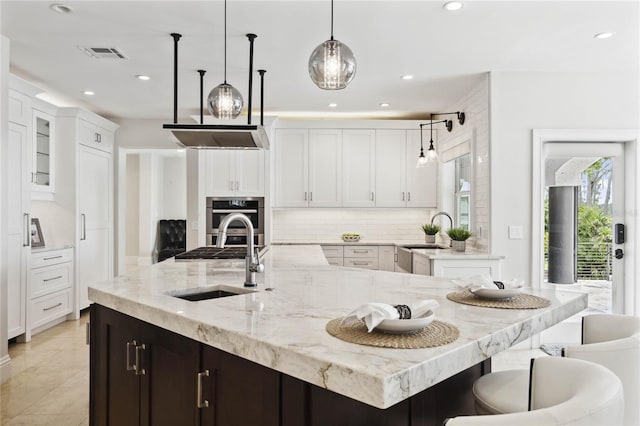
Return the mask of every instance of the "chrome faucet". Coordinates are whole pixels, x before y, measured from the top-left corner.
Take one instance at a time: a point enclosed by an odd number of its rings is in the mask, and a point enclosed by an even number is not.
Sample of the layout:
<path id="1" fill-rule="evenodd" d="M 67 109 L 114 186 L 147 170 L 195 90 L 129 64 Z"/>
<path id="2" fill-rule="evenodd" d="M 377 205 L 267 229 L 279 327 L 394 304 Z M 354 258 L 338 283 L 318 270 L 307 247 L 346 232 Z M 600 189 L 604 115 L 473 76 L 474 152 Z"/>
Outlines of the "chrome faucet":
<path id="1" fill-rule="evenodd" d="M 454 227 L 452 217 L 447 213 L 443 211 L 439 211 L 441 212 L 437 212 L 431 219 L 431 225 L 435 224 L 434 223 L 434 219 L 438 216 L 446 216 L 450 221 L 451 226 L 449 227 L 453 228 Z"/>
<path id="2" fill-rule="evenodd" d="M 217 238 L 216 247 L 223 248 L 227 237 L 227 230 L 230 223 L 236 220 L 241 221 L 245 226 L 247 230 L 247 253 L 245 259 L 245 287 L 253 287 L 257 286 L 256 279 L 256 273 L 260 273 L 264 272 L 264 265 L 260 263 L 258 252 L 258 248 L 254 248 L 254 229 L 250 220 L 245 214 L 239 213 L 225 215 L 219 225 L 219 233 Z"/>

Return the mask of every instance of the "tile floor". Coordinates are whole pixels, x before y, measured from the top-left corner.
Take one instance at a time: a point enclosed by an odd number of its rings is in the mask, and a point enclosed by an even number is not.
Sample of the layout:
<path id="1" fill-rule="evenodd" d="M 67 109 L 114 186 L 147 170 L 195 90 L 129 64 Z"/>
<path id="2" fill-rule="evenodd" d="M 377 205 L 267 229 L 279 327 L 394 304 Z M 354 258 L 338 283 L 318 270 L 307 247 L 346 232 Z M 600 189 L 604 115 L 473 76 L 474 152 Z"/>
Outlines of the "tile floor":
<path id="1" fill-rule="evenodd" d="M 78 321 L 67 321 L 34 336 L 29 343 L 9 343 L 12 378 L 0 387 L 0 424 L 9 426 L 18 425 L 74 426 L 89 425 L 89 346 L 85 344 L 86 332 L 85 324 L 90 317 L 87 310 Z"/>
<path id="2" fill-rule="evenodd" d="M 0 404 L 1 424 L 9 426 L 17 425 L 78 426 L 89 425 L 89 347 L 85 343 L 86 330 L 85 325 L 90 318 L 87 310 L 78 321 L 68 321 L 34 336 L 30 343 L 9 343 L 9 351 L 12 361 L 12 378 L 0 387 Z M 541 350 L 511 349 L 500 354 L 493 358 L 493 371 L 515 368 L 528 368 L 530 358 L 545 355 Z"/>

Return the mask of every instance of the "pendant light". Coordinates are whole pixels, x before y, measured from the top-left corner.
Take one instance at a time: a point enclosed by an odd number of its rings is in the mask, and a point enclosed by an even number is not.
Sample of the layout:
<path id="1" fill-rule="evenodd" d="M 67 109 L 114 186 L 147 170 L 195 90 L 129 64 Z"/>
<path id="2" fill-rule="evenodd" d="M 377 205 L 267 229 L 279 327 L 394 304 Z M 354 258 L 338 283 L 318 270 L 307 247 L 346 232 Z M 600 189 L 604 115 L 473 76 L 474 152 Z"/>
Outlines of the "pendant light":
<path id="1" fill-rule="evenodd" d="M 434 121 L 430 119 L 430 138 L 428 150 L 427 149 L 426 155 L 423 148 L 423 126 L 426 124 L 420 124 L 420 137 L 421 145 L 420 152 L 416 166 L 418 168 L 426 167 L 429 163 L 438 162 L 438 156 L 433 144 L 433 135 L 432 133 Z M 446 122 L 446 120 L 436 122 L 436 124 Z"/>
<path id="2" fill-rule="evenodd" d="M 242 110 L 243 104 L 243 100 L 242 96 L 238 90 L 227 82 L 226 76 L 227 66 L 227 30 L 226 26 L 227 22 L 227 1 L 224 1 L 224 82 L 212 89 L 208 96 L 207 103 L 209 112 L 215 117 L 221 119 L 232 119 L 237 117 Z"/>
<path id="3" fill-rule="evenodd" d="M 334 39 L 333 32 L 333 0 L 331 0 L 331 35 L 330 39 L 317 46 L 312 53 L 309 59 L 308 66 L 309 74 L 312 80 L 319 88 L 329 90 L 335 90 L 344 89 L 351 81 L 354 78 L 356 70 L 356 60 L 350 48 L 339 41 Z"/>

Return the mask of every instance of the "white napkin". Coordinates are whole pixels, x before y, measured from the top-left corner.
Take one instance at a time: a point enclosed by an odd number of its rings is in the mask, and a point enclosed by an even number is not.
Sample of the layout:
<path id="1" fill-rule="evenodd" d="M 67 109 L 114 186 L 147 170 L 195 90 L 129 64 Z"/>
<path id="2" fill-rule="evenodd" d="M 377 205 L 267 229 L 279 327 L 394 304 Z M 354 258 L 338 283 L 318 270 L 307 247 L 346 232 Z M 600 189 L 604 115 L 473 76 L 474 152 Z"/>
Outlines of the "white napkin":
<path id="1" fill-rule="evenodd" d="M 384 319 L 399 319 L 399 314 L 395 307 L 391 305 L 382 303 L 368 303 L 360 306 L 343 318 L 340 324 L 350 324 L 358 320 L 363 320 L 365 323 L 369 332 L 379 325 Z M 427 299 L 416 302 L 410 306 L 412 318 L 417 318 L 422 316 L 430 310 L 435 310 L 439 305 L 437 301 L 433 299 Z"/>
<path id="2" fill-rule="evenodd" d="M 483 288 L 492 289 L 498 289 L 498 288 L 490 277 L 482 275 L 476 275 L 471 277 L 462 279 L 451 280 L 457 287 L 460 290 L 468 290 L 473 292 Z M 513 279 L 509 281 L 502 281 L 505 289 L 515 289 L 523 287 L 523 282 L 517 279 Z"/>

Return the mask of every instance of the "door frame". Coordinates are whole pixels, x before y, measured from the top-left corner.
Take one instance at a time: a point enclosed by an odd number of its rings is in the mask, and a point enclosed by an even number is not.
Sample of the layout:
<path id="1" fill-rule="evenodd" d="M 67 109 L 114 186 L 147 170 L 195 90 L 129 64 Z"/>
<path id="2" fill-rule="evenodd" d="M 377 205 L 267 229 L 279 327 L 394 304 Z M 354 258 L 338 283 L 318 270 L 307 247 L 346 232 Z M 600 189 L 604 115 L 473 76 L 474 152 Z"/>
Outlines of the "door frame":
<path id="1" fill-rule="evenodd" d="M 638 215 L 640 198 L 638 182 L 638 165 L 640 161 L 640 150 L 638 149 L 639 131 L 634 129 L 534 129 L 532 135 L 532 219 L 531 228 L 532 242 L 532 254 L 531 279 L 532 287 L 539 288 L 543 282 L 544 248 L 544 204 L 543 200 L 545 169 L 544 144 L 559 142 L 604 143 L 622 143 L 624 147 L 625 175 L 625 189 L 624 194 L 625 202 L 624 221 L 627 233 L 624 248 L 627 259 L 624 266 L 624 300 L 623 313 L 629 315 L 638 315 L 640 311 L 640 292 L 634 287 L 634 283 L 640 282 L 639 269 L 636 264 L 640 263 L 640 231 L 637 225 L 640 221 Z"/>

